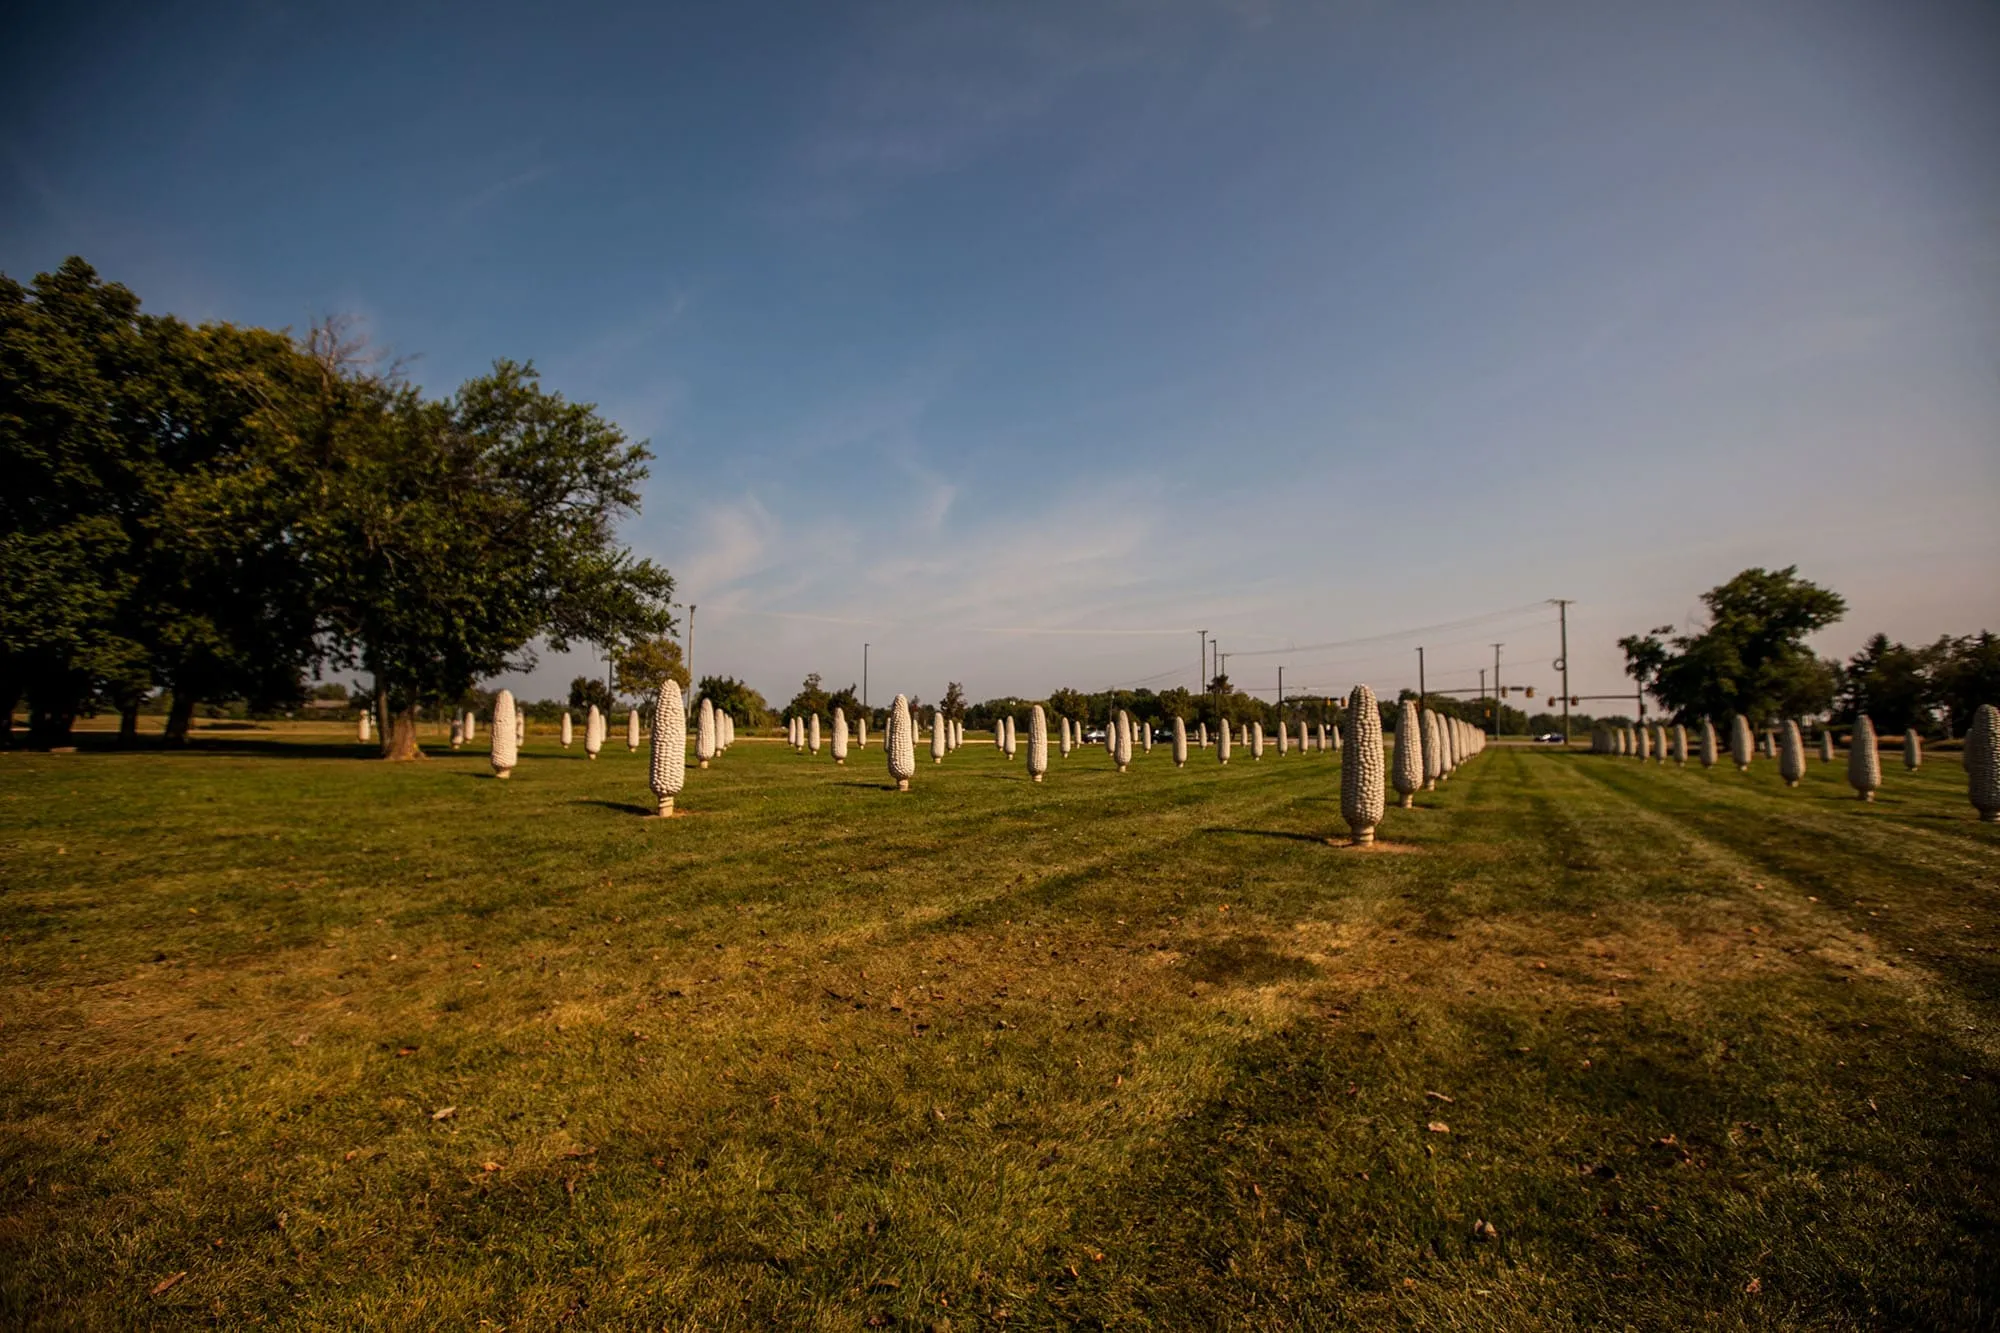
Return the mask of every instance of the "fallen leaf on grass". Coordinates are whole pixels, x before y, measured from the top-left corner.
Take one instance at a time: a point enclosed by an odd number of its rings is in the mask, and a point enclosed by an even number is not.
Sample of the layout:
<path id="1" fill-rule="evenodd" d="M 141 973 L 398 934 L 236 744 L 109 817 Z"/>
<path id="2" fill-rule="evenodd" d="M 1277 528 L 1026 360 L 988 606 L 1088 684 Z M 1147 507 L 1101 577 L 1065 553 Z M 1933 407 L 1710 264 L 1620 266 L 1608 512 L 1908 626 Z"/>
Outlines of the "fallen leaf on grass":
<path id="1" fill-rule="evenodd" d="M 501 1169 L 500 1164 L 493 1161 L 487 1161 L 482 1164 L 482 1169 L 487 1172 L 495 1172 Z"/>
<path id="2" fill-rule="evenodd" d="M 1454 1098 L 1448 1095 L 1435 1091 L 1425 1091 L 1425 1098 L 1436 1100 L 1442 1103 L 1451 1104 L 1455 1102 Z"/>
<path id="3" fill-rule="evenodd" d="M 183 1270 L 164 1279 L 151 1288 L 150 1295 L 157 1298 L 170 1290 L 188 1274 Z"/>
<path id="4" fill-rule="evenodd" d="M 1497 1228 L 1491 1223 L 1482 1219 L 1474 1222 L 1472 1229 L 1472 1236 L 1477 1241 L 1491 1241 L 1497 1239 Z"/>
<path id="5" fill-rule="evenodd" d="M 431 1117 L 432 1121 L 442 1121 L 454 1117 L 456 1112 L 456 1106 L 449 1106 L 439 1109 L 432 1113 Z"/>
<path id="6" fill-rule="evenodd" d="M 1743 1290 L 1747 1294 L 1756 1295 L 1761 1293 L 1761 1278 L 1753 1277 L 1745 1286 Z"/>
<path id="7" fill-rule="evenodd" d="M 1445 1122 L 1437 1121 L 1432 1121 L 1427 1124 L 1427 1130 L 1432 1133 L 1439 1134 L 1449 1134 L 1449 1127 Z"/>

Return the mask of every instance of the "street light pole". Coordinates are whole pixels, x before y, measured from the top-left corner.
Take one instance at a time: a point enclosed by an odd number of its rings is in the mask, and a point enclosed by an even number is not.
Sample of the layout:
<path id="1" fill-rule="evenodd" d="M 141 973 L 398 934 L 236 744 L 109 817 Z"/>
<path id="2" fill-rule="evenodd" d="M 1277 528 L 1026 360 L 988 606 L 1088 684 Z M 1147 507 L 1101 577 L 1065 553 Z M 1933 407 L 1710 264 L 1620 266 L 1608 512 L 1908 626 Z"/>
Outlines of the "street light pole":
<path id="1" fill-rule="evenodd" d="M 1567 599 L 1553 599 L 1558 606 L 1560 629 L 1560 655 L 1552 665 L 1561 674 L 1563 695 L 1563 727 L 1565 748 L 1569 748 L 1571 737 L 1570 706 L 1570 689 L 1567 665 L 1566 609 L 1571 601 Z"/>
<path id="2" fill-rule="evenodd" d="M 691 603 L 689 607 L 687 665 L 691 687 L 698 678 L 694 674 L 693 654 L 694 648 L 695 620 L 697 606 Z"/>
<path id="3" fill-rule="evenodd" d="M 869 708 L 868 697 L 868 659 L 870 644 L 864 642 L 863 700 L 864 709 Z"/>
<path id="4" fill-rule="evenodd" d="M 1504 691 L 1501 685 L 1500 658 L 1500 651 L 1503 645 L 1499 643 L 1492 644 L 1495 654 L 1493 679 L 1495 700 L 1494 727 L 1493 735 L 1496 741 L 1500 736 L 1502 725 L 1502 710 L 1504 706 Z"/>
<path id="5" fill-rule="evenodd" d="M 1419 646 L 1416 650 L 1419 662 L 1419 705 L 1423 706 L 1424 698 L 1427 693 L 1425 681 L 1425 647 Z"/>

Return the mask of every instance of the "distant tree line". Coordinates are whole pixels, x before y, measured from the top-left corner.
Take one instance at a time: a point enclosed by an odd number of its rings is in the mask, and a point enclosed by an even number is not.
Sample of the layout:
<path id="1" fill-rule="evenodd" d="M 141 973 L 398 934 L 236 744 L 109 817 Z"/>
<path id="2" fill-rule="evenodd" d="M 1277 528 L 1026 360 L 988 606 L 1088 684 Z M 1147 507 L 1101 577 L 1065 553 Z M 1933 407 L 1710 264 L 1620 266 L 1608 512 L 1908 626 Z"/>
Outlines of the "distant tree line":
<path id="1" fill-rule="evenodd" d="M 129 737 L 140 707 L 161 690 L 170 698 L 167 739 L 183 740 L 198 705 L 226 699 L 266 709 L 302 702 L 310 679 L 326 667 L 367 671 L 386 717 L 384 755 L 414 758 L 417 712 L 463 702 L 480 679 L 533 667 L 529 644 L 595 643 L 613 651 L 657 641 L 672 629 L 670 575 L 616 543 L 615 522 L 635 510 L 650 454 L 594 410 L 542 387 L 532 366 L 503 360 L 444 399 L 428 398 L 329 322 L 299 340 L 286 333 L 142 313 L 138 297 L 75 258 L 26 285 L 0 274 L 0 743 L 11 739 L 13 709 L 25 699 L 33 744 L 65 744 L 79 715 L 113 709 Z"/>
<path id="2" fill-rule="evenodd" d="M 1705 625 L 1677 633 L 1671 624 L 1620 640 L 1629 673 L 1677 722 L 1720 721 L 1740 713 L 1760 728 L 1786 718 L 1820 718 L 1848 724 L 1865 712 L 1880 731 L 1919 730 L 1949 736 L 1962 734 L 1981 703 L 2000 701 L 2000 638 L 1987 631 L 1959 637 L 1944 636 L 1927 646 L 1912 648 L 1876 634 L 1847 662 L 1817 657 L 1806 642 L 1809 635 L 1838 622 L 1847 610 L 1843 597 L 1797 576 L 1796 566 L 1774 571 L 1752 568 L 1701 595 L 1707 614 Z"/>

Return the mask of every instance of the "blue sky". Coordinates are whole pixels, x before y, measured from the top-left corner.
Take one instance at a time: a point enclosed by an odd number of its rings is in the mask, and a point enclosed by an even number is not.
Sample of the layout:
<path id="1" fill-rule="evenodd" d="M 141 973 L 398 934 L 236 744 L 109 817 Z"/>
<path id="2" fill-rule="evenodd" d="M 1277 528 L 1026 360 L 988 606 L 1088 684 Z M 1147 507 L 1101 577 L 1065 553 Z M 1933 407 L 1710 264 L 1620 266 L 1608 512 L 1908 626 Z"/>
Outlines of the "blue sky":
<path id="1" fill-rule="evenodd" d="M 2000 9 L 1982 0 L 1863 3 L 1195 4 L 538 6 L 50 6 L 10 20 L 11 78 L 0 92 L 0 269 L 23 277 L 78 252 L 161 311 L 299 329 L 324 312 L 351 313 L 440 393 L 502 356 L 534 360 L 552 386 L 600 407 L 658 455 L 632 545 L 668 565 L 697 605 L 696 669 L 736 673 L 781 701 L 809 669 L 845 684 L 871 648 L 871 693 L 937 695 L 950 678 L 976 696 L 1195 679 L 1198 627 L 1221 638 L 1239 684 L 1413 685 L 1415 642 L 1430 643 L 1431 685 L 1471 685 L 1501 639 L 1509 677 L 1548 685 L 1555 629 L 1539 598 L 1570 597 L 1573 689 L 1619 689 L 1617 635 L 1690 617 L 1699 592 L 1749 565 L 1796 565 L 1853 604 L 1821 648 L 1845 654 L 1874 629 L 1916 640 L 2000 623 Z M 552 657 L 520 688 L 553 695 L 579 667 Z"/>

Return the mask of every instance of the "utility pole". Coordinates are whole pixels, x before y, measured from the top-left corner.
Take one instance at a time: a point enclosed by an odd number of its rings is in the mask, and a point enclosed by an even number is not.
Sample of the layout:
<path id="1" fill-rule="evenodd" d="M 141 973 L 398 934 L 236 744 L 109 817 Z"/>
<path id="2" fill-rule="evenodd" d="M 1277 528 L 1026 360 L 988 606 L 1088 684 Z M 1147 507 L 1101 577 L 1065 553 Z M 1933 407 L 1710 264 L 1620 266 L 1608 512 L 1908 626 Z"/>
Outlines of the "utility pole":
<path id="1" fill-rule="evenodd" d="M 1501 685 L 1500 660 L 1500 651 L 1503 645 L 1496 642 L 1493 646 L 1495 654 L 1493 683 L 1495 696 L 1494 729 L 1493 735 L 1496 741 L 1501 735 L 1502 710 L 1504 706 L 1504 691 Z"/>
<path id="2" fill-rule="evenodd" d="M 1427 693 L 1425 683 L 1425 648 L 1420 646 L 1416 648 L 1419 664 L 1419 703 L 1421 708 L 1424 703 L 1424 697 Z"/>
<path id="3" fill-rule="evenodd" d="M 1280 721 L 1283 721 L 1283 704 L 1284 700 L 1283 689 L 1283 668 L 1281 664 L 1278 668 L 1278 686 L 1277 699 Z"/>
<path id="4" fill-rule="evenodd" d="M 863 699 L 864 709 L 868 709 L 868 657 L 870 645 L 864 641 Z"/>
<path id="5" fill-rule="evenodd" d="M 1486 671 L 1483 667 L 1479 669 L 1480 682 L 1479 693 L 1479 701 L 1483 709 L 1486 697 Z"/>
<path id="6" fill-rule="evenodd" d="M 690 603 L 689 610 L 687 645 L 687 658 L 686 665 L 691 687 L 698 678 L 695 675 L 693 657 L 695 625 L 696 605 Z"/>
<path id="7" fill-rule="evenodd" d="M 1561 674 L 1563 697 L 1563 728 L 1565 749 L 1569 748 L 1571 737 L 1570 708 L 1570 689 L 1567 667 L 1566 607 L 1572 602 L 1568 599 L 1552 599 L 1559 608 L 1560 638 L 1559 656 L 1552 665 Z"/>

